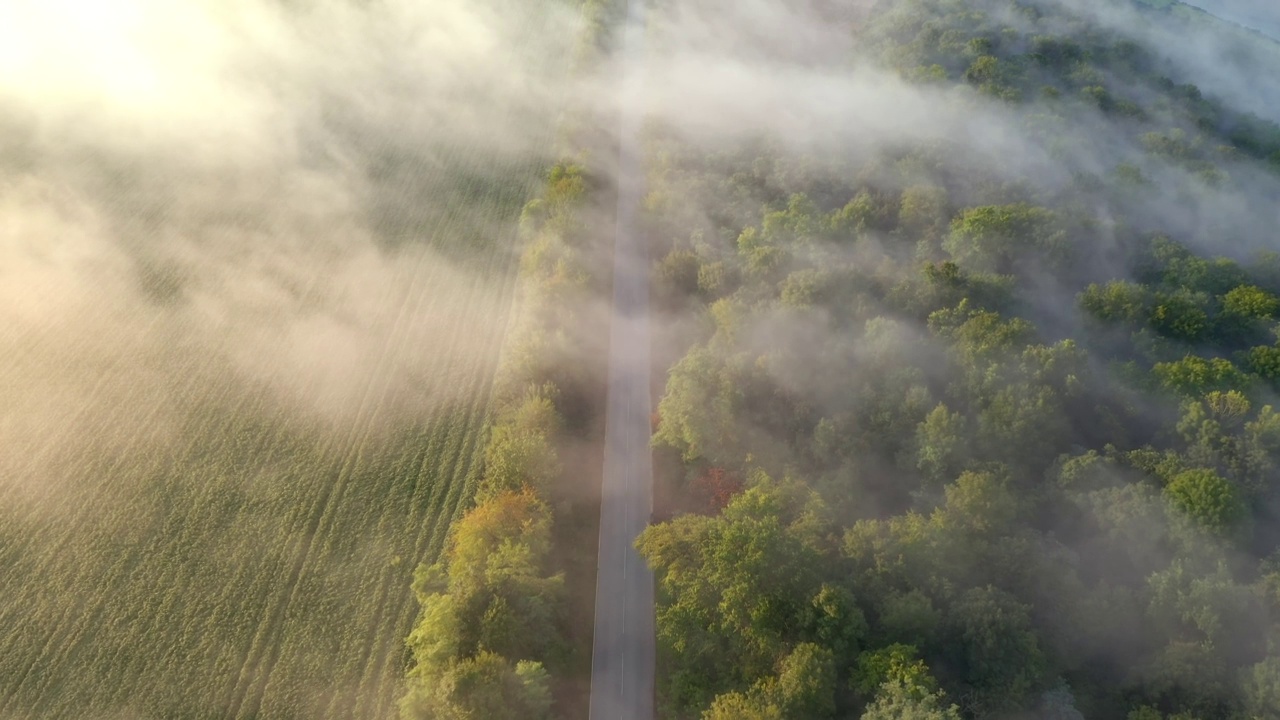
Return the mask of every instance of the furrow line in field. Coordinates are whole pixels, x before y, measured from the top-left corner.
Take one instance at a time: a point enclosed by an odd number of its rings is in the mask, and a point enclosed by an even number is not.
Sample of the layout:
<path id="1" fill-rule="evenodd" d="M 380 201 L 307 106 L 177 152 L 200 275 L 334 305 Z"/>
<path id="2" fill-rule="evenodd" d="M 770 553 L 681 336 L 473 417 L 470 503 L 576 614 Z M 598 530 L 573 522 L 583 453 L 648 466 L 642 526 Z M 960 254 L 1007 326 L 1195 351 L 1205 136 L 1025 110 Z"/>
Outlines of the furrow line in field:
<path id="1" fill-rule="evenodd" d="M 259 702 L 261 690 L 253 691 L 254 687 L 266 682 L 257 678 L 271 658 L 270 649 L 279 643 L 279 631 L 289 605 L 293 601 L 306 560 L 314 541 L 319 522 L 347 471 L 347 462 L 340 462 L 336 464 L 337 478 L 334 482 L 325 484 L 309 511 L 310 518 L 303 527 L 300 535 L 291 545 L 293 549 L 290 554 L 293 558 L 284 582 L 280 584 L 273 595 L 279 599 L 269 605 L 239 677 L 231 702 L 228 706 L 227 717 L 240 717 L 244 712 L 244 703 L 249 701 L 251 709 Z M 249 717 L 257 711 L 249 709 Z M 252 690 L 254 697 L 249 697 Z"/>
<path id="2" fill-rule="evenodd" d="M 369 626 L 365 631 L 361 654 L 354 664 L 364 670 L 355 690 L 351 694 L 349 701 L 341 696 L 335 695 L 326 712 L 325 717 L 339 718 L 350 717 L 368 717 L 360 712 L 361 698 L 365 696 L 364 690 L 370 681 L 370 671 L 380 664 L 372 660 L 376 654 L 381 655 L 386 650 L 379 641 L 380 636 L 379 629 L 385 622 L 386 607 L 393 602 L 392 596 L 397 592 L 393 578 L 401 575 L 390 567 L 386 567 L 382 570 L 378 585 L 378 596 L 375 605 L 377 611 L 370 613 Z"/>
<path id="3" fill-rule="evenodd" d="M 296 600 L 299 580 L 316 539 L 319 535 L 325 518 L 341 498 L 372 427 L 389 386 L 389 379 L 385 378 L 385 365 L 392 360 L 403 341 L 402 327 L 409 314 L 407 298 L 398 304 L 399 311 L 392 325 L 391 332 L 367 385 L 358 415 L 351 432 L 346 460 L 335 484 L 328 489 L 318 506 L 319 513 L 309 531 L 305 543 L 286 584 L 290 591 L 285 602 L 277 608 L 270 622 L 275 637 L 267 643 L 265 665 L 260 658 L 262 679 L 254 683 L 255 690 L 244 697 L 242 702 L 247 702 L 247 716 L 255 716 L 270 683 L 274 664 L 279 655 L 283 622 L 288 608 Z M 419 258 L 413 274 L 415 285 L 419 284 L 423 265 L 427 256 L 424 252 Z M 236 707 L 237 716 L 245 715 L 244 705 Z M 374 387 L 381 380 L 381 391 L 375 391 Z M 415 288 L 412 284 L 406 295 L 412 294 Z M 452 221 L 458 221 L 456 212 Z"/>
<path id="4" fill-rule="evenodd" d="M 121 351 L 108 366 L 100 371 L 97 378 L 89 392 L 77 398 L 77 409 L 60 424 L 64 426 L 73 426 L 96 406 L 98 399 L 102 394 L 109 379 L 114 379 L 122 368 L 137 359 Z M 48 456 L 59 447 L 59 439 L 55 434 L 41 447 L 32 448 L 22 454 L 28 458 L 24 472 L 18 475 L 29 475 L 37 468 L 41 467 Z M 152 320 L 138 329 L 139 335 L 148 336 L 159 325 L 161 317 L 157 314 Z M 117 414 L 124 415 L 129 409 L 129 403 L 119 403 L 116 407 Z M 132 392 L 141 392 L 140 388 L 131 388 Z M 78 357 L 78 354 L 72 353 L 70 357 Z"/>
<path id="5" fill-rule="evenodd" d="M 394 361 L 401 356 L 407 343 L 408 333 L 399 332 L 404 323 L 421 316 L 422 311 L 433 286 L 432 280 L 442 268 L 435 266 L 427 266 L 424 272 L 420 272 L 411 290 L 418 291 L 415 298 L 406 300 L 402 305 L 403 311 L 400 315 L 391 336 L 393 342 L 389 344 L 386 356 Z M 332 553 L 335 538 L 325 533 L 324 528 L 338 522 L 337 516 L 342 514 L 344 504 L 341 496 L 330 503 L 332 513 L 327 513 L 316 533 L 317 538 L 323 538 L 318 548 L 312 552 L 317 557 L 322 557 Z M 445 317 L 457 318 L 456 306 L 464 305 L 467 300 L 464 294 L 459 293 L 447 297 L 449 306 L 445 308 Z M 357 464 L 364 454 L 364 447 L 368 438 L 368 432 L 353 449 Z M 351 483 L 344 483 L 344 492 L 354 492 L 359 495 L 362 489 L 349 487 Z M 367 493 L 371 490 L 365 487 L 363 491 Z M 264 687 L 270 685 L 269 677 Z"/>
<path id="6" fill-rule="evenodd" d="M 169 654 L 180 653 L 185 636 L 193 632 L 220 632 L 217 623 L 208 623 L 207 618 L 217 614 L 217 609 L 233 604 L 245 609 L 261 606 L 269 595 L 268 586 L 259 588 L 265 569 L 257 564 L 239 564 L 230 578 L 206 578 L 210 593 L 200 596 L 193 610 L 190 602 L 184 602 L 184 590 L 200 582 L 202 574 L 212 571 L 204 562 L 207 558 L 185 556 L 184 548 L 217 546 L 215 530 L 207 525 L 209 509 L 218 507 L 227 500 L 226 494 L 235 492 L 221 475 L 219 466 L 200 468 L 200 475 L 187 475 L 176 487 L 181 491 L 192 490 L 195 494 L 187 505 L 191 512 L 180 518 L 175 518 L 173 530 L 159 533 L 148 555 L 160 567 L 152 585 L 169 589 L 165 604 L 148 613 L 150 617 L 182 619 L 183 623 L 169 622 L 160 624 L 161 634 L 154 641 Z M 283 413 L 279 413 L 259 426 L 276 432 L 251 434 L 241 429 L 222 439 L 231 456 L 261 458 L 261 463 L 253 468 L 268 467 L 283 454 L 280 438 Z M 138 656 L 134 661 L 137 673 L 120 672 L 121 663 L 113 660 L 103 664 L 124 676 L 120 682 L 111 684 L 116 688 L 112 698 L 144 697 L 153 690 L 149 682 L 136 687 L 146 675 L 147 657 Z M 218 690 L 205 684 L 204 693 L 210 696 L 200 706 L 215 706 Z M 202 657 L 199 664 L 218 663 L 222 655 Z M 213 605 L 214 611 L 208 614 L 197 609 L 204 605 Z M 231 679 L 223 675 L 224 683 Z"/>
<path id="7" fill-rule="evenodd" d="M 106 607 L 109 593 L 101 589 L 93 598 L 93 607 L 86 612 L 82 607 L 78 622 L 70 624 L 60 632 L 50 637 L 40 655 L 32 661 L 17 685 L 13 686 L 9 698 L 0 708 L 0 714 L 9 712 L 9 703 L 18 696 L 28 680 L 32 669 L 40 664 L 49 652 L 54 652 L 54 659 L 45 665 L 56 665 L 56 661 L 70 649 L 67 645 L 67 637 L 79 637 L 84 627 L 89 627 L 100 618 Z M 45 555 L 65 567 L 65 559 L 60 551 L 70 540 L 83 534 L 86 524 L 83 519 L 94 512 L 93 493 L 86 491 L 88 496 L 75 512 L 75 516 L 63 523 L 60 537 L 48 539 L 42 543 L 47 549 Z M 76 583 L 83 587 L 106 588 L 111 586 L 110 579 L 121 574 L 108 568 L 105 579 Z M 101 476 L 107 479 L 116 476 L 127 455 L 122 453 L 107 472 Z M 180 455 L 176 450 L 161 464 L 165 467 L 173 466 L 175 457 Z M 182 452 L 188 454 L 198 441 L 194 436 Z M 188 401 L 197 395 L 196 385 L 187 386 L 191 391 L 187 397 Z M 103 493 L 115 483 L 106 482 L 97 487 Z M 238 405 L 236 412 L 241 411 Z"/>
<path id="8" fill-rule="evenodd" d="M 139 563 L 162 553 L 170 545 L 165 539 L 165 533 L 157 532 L 150 535 L 146 544 L 133 546 L 127 557 L 133 559 L 129 566 L 114 565 L 97 586 L 121 589 L 135 586 L 129 580 L 136 580 L 135 575 Z M 99 628 L 103 622 L 110 624 L 112 615 L 110 603 L 101 599 L 95 610 L 95 614 L 81 620 L 74 635 L 65 642 L 59 657 L 55 657 L 52 666 L 57 667 L 62 657 L 80 657 L 83 653 L 77 649 L 85 642 L 96 638 L 84 638 L 85 628 Z M 191 454 L 197 452 L 196 442 L 189 445 L 185 454 L 170 462 L 170 469 L 184 471 L 191 466 Z M 191 482 L 190 476 L 185 472 L 166 473 L 169 487 L 180 487 L 185 483 Z M 222 424 L 224 430 L 232 425 L 242 414 L 246 397 L 236 407 L 234 411 L 225 415 L 226 419 Z M 111 596 L 124 607 L 131 607 L 133 603 L 124 602 L 116 595 Z M 96 653 L 101 654 L 106 648 L 96 647 Z M 227 432 L 213 435 L 225 439 Z M 182 522 L 177 519 L 170 518 L 170 522 Z M 42 706 L 37 706 L 35 710 L 40 710 Z"/>
<path id="9" fill-rule="evenodd" d="M 313 540 L 316 529 L 336 486 L 340 484 L 350 460 L 349 451 L 343 460 L 335 464 L 338 474 L 334 482 L 326 483 L 310 506 L 307 515 L 308 519 L 302 533 L 292 545 L 293 560 L 287 577 L 276 593 L 281 599 L 268 607 L 241 671 L 227 707 L 227 717 L 240 717 L 245 700 L 257 682 L 256 677 L 261 671 L 261 664 L 269 646 L 279 641 L 275 636 L 294 593 Z M 372 374 L 366 382 L 357 411 L 344 444 L 338 445 L 336 439 L 330 444 L 336 447 L 350 447 L 352 438 L 359 432 L 358 427 L 370 411 L 368 407 L 376 380 Z"/>

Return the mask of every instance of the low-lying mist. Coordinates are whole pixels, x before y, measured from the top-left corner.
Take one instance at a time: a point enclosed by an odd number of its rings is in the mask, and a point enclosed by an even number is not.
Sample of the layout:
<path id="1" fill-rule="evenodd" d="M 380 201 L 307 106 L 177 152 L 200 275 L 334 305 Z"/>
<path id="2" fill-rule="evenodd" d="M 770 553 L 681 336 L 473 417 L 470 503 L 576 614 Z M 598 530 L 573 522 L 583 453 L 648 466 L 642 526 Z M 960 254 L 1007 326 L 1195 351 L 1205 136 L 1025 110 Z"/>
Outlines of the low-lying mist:
<path id="1" fill-rule="evenodd" d="M 661 319 L 656 354 L 668 370 L 655 437 L 669 522 L 649 529 L 639 543 L 660 579 L 659 645 L 668 663 L 661 696 L 673 717 L 730 718 L 776 708 L 785 717 L 899 717 L 907 706 L 937 718 L 1065 718 L 1264 717 L 1277 711 L 1267 698 L 1276 662 L 1258 635 L 1273 624 L 1277 445 L 1275 373 L 1260 361 L 1274 353 L 1278 174 L 1280 89 L 1269 71 L 1280 47 L 1254 32 L 1188 8 L 1129 2 L 961 1 L 734 3 L 664 2 L 650 17 L 647 229 L 652 233 Z M 1217 516 L 1187 495 L 1204 491 L 1226 502 Z M 1256 312 L 1238 305 L 1245 296 L 1261 298 Z"/>
<path id="2" fill-rule="evenodd" d="M 920 267 L 943 260 L 949 224 L 970 206 L 1049 205 L 1084 250 L 1066 273 L 1041 263 L 961 261 L 960 281 L 1007 301 L 1052 344 L 1091 326 L 1076 297 L 1086 283 L 1131 278 L 1134 240 L 1159 231 L 1201 254 L 1245 260 L 1275 246 L 1280 180 L 1265 158 L 1188 138 L 1197 131 L 1223 136 L 1280 112 L 1279 46 L 1243 28 L 1122 3 L 977 0 L 992 36 L 963 48 L 964 67 L 943 67 L 944 33 L 910 46 L 906 0 L 655 0 L 646 54 L 574 70 L 583 23 L 576 2 L 501 0 L 292 0 L 19 2 L 0 6 L 0 520 L 0 585 L 14 589 L 0 625 L 16 629 L 0 666 L 0 715 L 384 717 L 392 713 L 416 608 L 408 590 L 413 567 L 436 556 L 476 477 L 492 382 L 516 293 L 518 215 L 563 149 L 556 136 L 568 117 L 593 128 L 592 182 L 610 185 L 615 62 L 643 64 L 648 216 L 656 262 L 675 256 L 692 298 L 657 308 L 655 358 L 672 363 L 698 345 L 673 378 L 728 369 L 704 405 L 733 430 L 713 439 L 698 462 L 741 463 L 784 477 L 838 456 L 811 479 L 835 527 L 944 501 L 940 485 L 913 495 L 899 487 L 895 451 L 909 452 L 921 417 L 947 398 L 949 342 L 898 297 L 921 286 Z M 1105 52 L 1114 72 L 1079 67 L 1069 43 L 1036 45 L 1041 60 L 1011 69 L 981 62 L 1002 40 L 1035 30 Z M 1243 3 L 1199 3 L 1230 21 L 1275 34 L 1267 14 Z M 1172 404 L 1133 401 L 1134 435 L 1166 421 Z M 768 280 L 734 297 L 749 253 Z M 804 269 L 768 254 L 787 242 L 804 248 Z M 1082 90 L 1065 95 L 1051 83 L 1053 66 Z M 607 249 L 614 229 L 602 221 L 589 231 Z M 1114 389 L 1102 380 L 1082 391 L 1092 399 Z M 841 444 L 880 431 L 884 443 Z M 1026 552 L 1056 562 L 1047 542 Z M 1165 533 L 1163 515 L 1137 534 Z M 602 297 L 583 316 L 604 317 Z M 1080 363 L 1102 375 L 1103 359 Z M 781 397 L 793 415 L 771 412 Z"/>
<path id="3" fill-rule="evenodd" d="M 504 280 L 474 258 L 511 254 L 510 206 L 522 202 L 552 150 L 553 124 L 567 97 L 564 48 L 577 20 L 569 9 L 553 4 L 534 10 L 517 3 L 323 3 L 304 6 L 265 2 L 170 4 L 135 0 L 84 8 L 70 3 L 17 3 L 0 12 L 3 183 L 4 323 L 17 360 L 39 339 L 45 382 L 15 372 L 13 392 L 42 393 L 41 385 L 100 381 L 95 354 L 128 370 L 131 356 L 157 355 L 179 375 L 189 363 L 219 362 L 300 402 L 342 415 L 355 405 L 365 377 L 376 375 L 396 384 L 398 399 L 427 394 L 434 357 L 408 357 L 388 345 L 421 345 L 457 319 L 423 297 L 451 297 L 485 283 L 496 284 L 478 295 L 502 295 Z M 465 362 L 483 362 L 465 342 L 435 349 Z"/>
<path id="4" fill-rule="evenodd" d="M 0 612 L 10 652 L 0 666 L 0 716 L 376 716 L 393 713 L 408 627 L 417 611 L 409 590 L 412 567 L 436 554 L 474 479 L 493 378 L 514 297 L 518 215 L 557 155 L 556 124 L 584 91 L 569 73 L 582 21 L 573 3 L 240 0 L 175 4 L 148 0 L 17 2 L 0 7 L 0 424 L 0 576 L 11 599 Z"/>

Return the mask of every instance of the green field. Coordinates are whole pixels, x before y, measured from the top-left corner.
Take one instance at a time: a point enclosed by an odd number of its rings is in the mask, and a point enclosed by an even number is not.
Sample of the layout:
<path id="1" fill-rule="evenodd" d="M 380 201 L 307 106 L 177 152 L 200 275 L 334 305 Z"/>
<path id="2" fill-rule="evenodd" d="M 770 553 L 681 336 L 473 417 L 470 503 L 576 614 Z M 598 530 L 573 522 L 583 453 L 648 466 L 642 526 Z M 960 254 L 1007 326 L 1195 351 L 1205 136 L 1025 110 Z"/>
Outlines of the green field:
<path id="1" fill-rule="evenodd" d="M 13 56 L 40 66 L 45 36 L 64 42 L 66 58 L 65 104 L 33 85 L 0 84 L 0 339 L 0 718 L 393 718 L 409 655 L 404 642 L 420 609 L 410 588 L 414 569 L 440 555 L 452 521 L 467 511 L 480 475 L 497 371 L 515 301 L 520 210 L 544 182 L 557 122 L 555 86 L 569 64 L 573 7 L 559 2 L 332 3 L 318 9 L 273 2 L 223 7 L 213 0 L 155 19 L 133 2 L 110 2 L 99 18 L 69 34 L 59 12 L 15 14 L 16 34 L 38 38 Z M 83 67 L 128 47 L 131 64 Z M 116 86 L 71 80 L 123 72 Z M 138 67 L 154 75 L 153 85 L 127 81 Z"/>
<path id="2" fill-rule="evenodd" d="M 6 651 L 0 658 L 0 717 L 68 716 L 382 717 L 389 713 L 403 665 L 402 641 L 417 610 L 408 589 L 412 568 L 439 553 L 449 523 L 464 507 L 476 477 L 494 365 L 505 329 L 514 265 L 509 247 L 494 242 L 479 267 L 483 280 L 438 295 L 441 264 L 409 263 L 402 294 L 378 305 L 400 314 L 387 323 L 380 363 L 395 364 L 410 356 L 437 354 L 441 362 L 421 366 L 423 382 L 438 383 L 447 400 L 426 411 L 386 416 L 395 389 L 375 373 L 364 380 L 357 411 L 340 422 L 307 421 L 281 406 L 264 390 L 232 381 L 216 363 L 162 376 L 172 387 L 136 384 L 113 401 L 115 411 L 58 419 L 98 442 L 83 443 L 72 456 L 48 447 L 64 490 L 52 510 L 34 512 L 15 462 L 10 464 L 0 516 L 0 585 L 6 589 L 0 616 Z M 179 418 L 162 441 L 147 432 L 115 438 L 114 426 L 146 427 L 136 416 L 160 411 Z M 427 345 L 403 342 L 399 329 L 423 313 L 447 319 Z M 101 369 L 101 385 L 127 388 L 133 378 L 112 376 L 109 367 Z M 493 207 L 494 215 L 510 218 L 516 209 L 509 204 Z M 447 348 L 463 340 L 473 352 L 454 355 Z"/>
<path id="3" fill-rule="evenodd" d="M 518 261 L 514 230 L 522 202 L 537 190 L 540 160 L 494 161 L 481 148 L 461 147 L 433 164 L 404 163 L 375 186 L 382 194 L 360 253 L 344 255 L 341 227 L 331 232 L 335 258 L 316 261 L 328 248 L 284 255 L 269 272 L 241 259 L 220 283 L 259 283 L 284 273 L 279 287 L 297 289 L 288 305 L 291 325 L 252 320 L 260 346 L 241 347 L 244 331 L 188 327 L 201 303 L 202 286 L 179 261 L 115 265 L 114 245 L 84 268 L 47 273 L 37 261 L 8 276 L 28 284 L 33 300 L 9 308 L 0 338 L 0 630 L 0 718 L 99 717 L 377 718 L 392 716 L 407 657 L 403 642 L 419 609 L 409 588 L 414 567 L 440 553 L 451 521 L 465 511 L 478 477 L 496 369 L 510 315 Z M 375 267 L 335 289 L 331 271 L 362 263 Z M 102 243 L 65 241 L 65 246 L 91 256 Z M 293 354 L 288 363 L 255 348 Z M 222 291 L 243 302 L 250 290 Z M 133 283 L 143 299 L 118 290 Z M 342 363 L 353 342 L 359 356 Z M 469 165 L 484 172 L 453 173 Z"/>
<path id="4" fill-rule="evenodd" d="M 404 669 L 402 643 L 417 610 L 409 590 L 412 569 L 439 553 L 450 521 L 464 509 L 476 478 L 496 361 L 505 330 L 516 263 L 509 242 L 495 242 L 473 259 L 474 281 L 442 280 L 453 267 L 426 253 L 402 267 L 405 282 L 389 284 L 382 334 L 378 367 L 413 362 L 422 382 L 437 385 L 442 400 L 429 408 L 401 409 L 387 374 L 371 373 L 355 391 L 359 405 L 338 421 L 325 421 L 287 407 L 267 389 L 239 380 L 216 360 L 175 371 L 141 371 L 131 357 L 117 357 L 82 372 L 96 374 L 94 386 L 111 395 L 108 402 L 84 401 L 88 411 L 49 419 L 85 440 L 66 447 L 7 448 L 0 519 L 0 626 L 5 629 L 5 651 L 0 657 L 0 717 L 384 717 L 394 709 L 395 686 Z M 9 391 L 28 381 L 15 354 L 38 350 L 42 337 L 7 338 L 5 354 L 14 360 L 0 386 Z M 22 467 L 29 452 L 56 481 L 56 487 L 32 488 Z M 498 222 L 512 220 L 519 205 L 507 202 L 487 206 Z M 402 332 L 425 315 L 441 321 L 428 334 Z M 13 425 L 21 408 L 8 407 L 2 420 Z M 451 238 L 446 222 L 430 242 Z M 161 321 L 135 332 L 167 332 Z M 458 206 L 455 213 L 475 212 L 477 206 Z M 461 342 L 468 352 L 450 353 Z"/>

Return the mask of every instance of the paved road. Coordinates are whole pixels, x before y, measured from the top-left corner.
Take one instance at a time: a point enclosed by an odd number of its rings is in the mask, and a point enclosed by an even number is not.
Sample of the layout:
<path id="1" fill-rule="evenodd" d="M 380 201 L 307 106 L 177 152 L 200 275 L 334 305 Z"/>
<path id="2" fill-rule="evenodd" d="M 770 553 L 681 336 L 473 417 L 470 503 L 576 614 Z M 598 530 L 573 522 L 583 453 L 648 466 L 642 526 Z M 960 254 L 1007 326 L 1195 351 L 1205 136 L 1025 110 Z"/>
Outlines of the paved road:
<path id="1" fill-rule="evenodd" d="M 624 74 L 621 103 L 619 182 L 605 448 L 590 706 L 590 720 L 653 720 L 655 658 L 654 577 L 632 546 L 635 538 L 647 526 L 652 506 L 652 473 L 650 447 L 649 286 L 649 261 L 645 240 L 637 233 L 635 220 L 643 190 L 643 174 L 640 168 L 638 138 L 641 121 L 641 68 L 644 51 L 644 0 L 630 0 L 623 44 Z"/>

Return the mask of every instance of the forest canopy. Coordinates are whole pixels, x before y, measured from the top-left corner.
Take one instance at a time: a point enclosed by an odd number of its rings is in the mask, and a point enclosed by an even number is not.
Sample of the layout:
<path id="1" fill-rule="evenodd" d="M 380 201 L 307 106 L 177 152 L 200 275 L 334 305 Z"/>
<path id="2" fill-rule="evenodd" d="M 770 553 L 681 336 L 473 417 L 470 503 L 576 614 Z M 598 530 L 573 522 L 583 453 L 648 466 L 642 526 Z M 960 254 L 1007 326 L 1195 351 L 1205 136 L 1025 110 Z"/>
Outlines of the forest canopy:
<path id="1" fill-rule="evenodd" d="M 988 0 L 901 0 L 876 4 L 853 24 L 858 53 L 846 72 L 874 67 L 955 109 L 955 140 L 908 133 L 820 151 L 767 133 L 715 142 L 659 122 L 653 133 L 647 224 L 662 248 L 653 274 L 668 318 L 698 318 L 679 323 L 653 441 L 674 491 L 669 520 L 649 528 L 637 544 L 657 574 L 662 716 L 677 718 L 1082 718 L 1152 720 L 1280 718 L 1280 414 L 1280 266 L 1274 198 L 1280 187 L 1280 126 L 1186 79 L 1153 34 L 1120 23 L 1134 16 L 1166 29 L 1186 19 L 1146 5 Z M 978 148 L 960 138 L 976 108 L 1004 124 Z"/>

